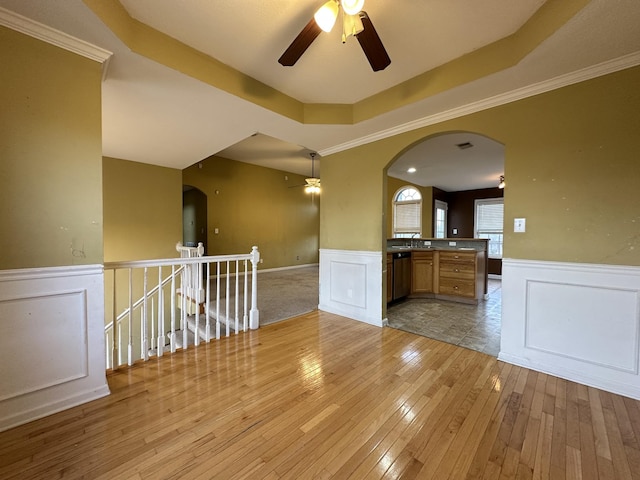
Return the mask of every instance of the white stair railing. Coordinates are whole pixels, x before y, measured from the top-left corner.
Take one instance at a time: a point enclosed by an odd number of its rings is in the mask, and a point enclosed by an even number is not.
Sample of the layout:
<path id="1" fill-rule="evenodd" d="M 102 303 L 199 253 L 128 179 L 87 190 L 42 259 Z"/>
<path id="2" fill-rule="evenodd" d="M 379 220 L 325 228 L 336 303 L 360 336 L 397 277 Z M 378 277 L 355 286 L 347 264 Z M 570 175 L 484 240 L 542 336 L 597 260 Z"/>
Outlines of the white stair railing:
<path id="1" fill-rule="evenodd" d="M 224 335 L 259 328 L 259 312 L 257 306 L 257 266 L 259 262 L 259 253 L 257 247 L 253 247 L 250 254 L 203 256 L 203 247 L 184 247 L 178 243 L 177 248 L 182 258 L 105 263 L 105 284 L 109 284 L 111 289 L 106 304 L 111 306 L 111 314 L 105 325 L 106 363 L 108 369 L 115 369 L 124 364 L 132 365 L 135 361 L 174 352 L 179 349 L 220 338 L 222 323 L 225 327 Z M 248 303 L 249 294 L 251 298 L 250 309 Z"/>

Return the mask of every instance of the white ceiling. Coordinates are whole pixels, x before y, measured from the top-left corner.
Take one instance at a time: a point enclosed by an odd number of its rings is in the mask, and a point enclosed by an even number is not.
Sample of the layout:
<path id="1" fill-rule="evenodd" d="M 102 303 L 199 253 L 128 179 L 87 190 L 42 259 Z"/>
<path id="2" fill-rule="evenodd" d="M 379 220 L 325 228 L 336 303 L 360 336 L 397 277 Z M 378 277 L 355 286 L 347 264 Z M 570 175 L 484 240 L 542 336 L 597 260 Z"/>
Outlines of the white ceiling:
<path id="1" fill-rule="evenodd" d="M 310 174 L 309 152 L 318 151 L 317 174 L 322 156 L 373 140 L 640 63 L 640 0 L 594 0 L 515 66 L 354 125 L 303 125 L 131 52 L 81 0 L 0 0 L 2 7 L 113 52 L 103 86 L 103 154 L 108 156 L 182 169 L 214 154 L 305 175 Z M 541 0 L 393 0 L 365 0 L 365 7 L 391 58 L 392 64 L 383 72 L 372 72 L 355 38 L 342 45 L 338 27 L 330 34 L 321 34 L 294 67 L 283 67 L 276 61 L 324 0 L 121 0 L 131 16 L 187 44 L 280 91 L 306 103 L 354 103 L 516 31 L 545 2 Z M 499 146 L 476 139 L 477 147 L 459 152 L 460 160 L 441 153 L 459 140 L 449 135 L 405 153 L 397 167 L 429 161 L 427 183 L 450 191 L 494 186 L 502 169 L 502 158 L 491 156 Z M 478 157 L 462 174 L 437 167 L 442 160 L 449 165 L 468 157 Z"/>
<path id="2" fill-rule="evenodd" d="M 388 170 L 388 175 L 405 180 L 412 183 L 424 186 L 434 185 L 433 179 L 437 179 L 437 187 L 446 191 L 460 191 L 484 188 L 497 187 L 500 175 L 504 175 L 504 145 L 481 135 L 466 133 L 452 133 L 434 137 L 415 146 L 406 154 L 398 158 Z M 407 171 L 410 167 L 417 168 L 414 174 Z M 473 175 L 465 175 L 460 172 L 473 172 Z M 468 148 L 461 148 L 457 145 L 462 145 Z"/>

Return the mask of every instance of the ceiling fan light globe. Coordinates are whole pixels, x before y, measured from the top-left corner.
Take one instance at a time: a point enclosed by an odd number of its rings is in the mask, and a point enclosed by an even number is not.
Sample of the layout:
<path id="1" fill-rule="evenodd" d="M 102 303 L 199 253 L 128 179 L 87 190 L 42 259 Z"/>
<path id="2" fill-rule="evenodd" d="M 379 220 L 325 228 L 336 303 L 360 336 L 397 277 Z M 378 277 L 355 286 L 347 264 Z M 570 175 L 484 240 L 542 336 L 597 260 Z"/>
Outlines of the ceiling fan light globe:
<path id="1" fill-rule="evenodd" d="M 338 14 L 339 8 L 337 2 L 334 0 L 329 0 L 316 11 L 314 18 L 317 24 L 323 31 L 327 32 L 331 31 L 336 21 Z"/>
<path id="2" fill-rule="evenodd" d="M 364 4 L 364 0 L 341 0 L 341 4 L 343 9 L 346 14 L 351 15 L 355 15 L 359 13 L 363 8 Z"/>

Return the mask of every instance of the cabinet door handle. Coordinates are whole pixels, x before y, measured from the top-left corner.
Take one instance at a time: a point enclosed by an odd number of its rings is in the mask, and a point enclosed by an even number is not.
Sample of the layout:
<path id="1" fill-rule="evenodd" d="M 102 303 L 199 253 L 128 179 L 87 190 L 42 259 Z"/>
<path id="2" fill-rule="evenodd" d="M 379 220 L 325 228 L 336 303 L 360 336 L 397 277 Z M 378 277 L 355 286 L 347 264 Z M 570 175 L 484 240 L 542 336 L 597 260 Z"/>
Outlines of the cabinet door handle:
<path id="1" fill-rule="evenodd" d="M 455 267 L 454 272 L 459 272 L 459 270 L 460 269 L 456 268 Z"/>
<path id="2" fill-rule="evenodd" d="M 453 290 L 457 290 L 460 288 L 456 285 L 455 284 L 453 288 L 455 289 Z"/>

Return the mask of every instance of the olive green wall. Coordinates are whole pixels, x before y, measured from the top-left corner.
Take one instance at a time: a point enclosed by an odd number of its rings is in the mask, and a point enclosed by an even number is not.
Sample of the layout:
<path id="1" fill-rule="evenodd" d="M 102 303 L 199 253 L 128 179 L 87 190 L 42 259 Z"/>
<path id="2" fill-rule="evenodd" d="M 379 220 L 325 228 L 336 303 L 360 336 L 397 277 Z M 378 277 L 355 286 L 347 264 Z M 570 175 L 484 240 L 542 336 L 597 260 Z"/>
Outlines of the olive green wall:
<path id="1" fill-rule="evenodd" d="M 320 248 L 381 251 L 386 227 L 383 210 L 387 203 L 385 168 L 409 146 L 429 136 L 451 131 L 469 131 L 485 135 L 505 144 L 505 174 L 508 184 L 505 193 L 505 258 L 623 265 L 640 265 L 640 165 L 638 161 L 637 146 L 640 118 L 640 68 L 636 67 L 516 102 L 399 135 L 323 158 L 322 177 L 324 192 L 321 219 Z M 527 232 L 515 234 L 508 228 L 516 217 L 527 218 Z"/>
<path id="2" fill-rule="evenodd" d="M 319 212 L 320 201 L 324 196 L 324 191 L 313 198 L 304 192 L 304 176 L 213 156 L 188 168 L 183 171 L 183 183 L 198 188 L 206 194 L 208 199 L 208 255 L 249 253 L 254 245 L 258 246 L 263 260 L 260 269 L 318 263 Z"/>
<path id="3" fill-rule="evenodd" d="M 104 257 L 106 262 L 166 258 L 174 258 L 180 256 L 175 249 L 176 243 L 182 241 L 182 174 L 180 170 L 105 157 L 103 161 L 104 231 Z"/>
<path id="4" fill-rule="evenodd" d="M 2 229 L 0 240 L 0 269 L 29 268 L 74 265 L 101 264 L 103 260 L 102 238 L 101 117 L 101 64 L 6 28 L 0 26 L 0 46 L 1 70 L 0 107 L 3 120 L 0 124 L 0 222 Z"/>
<path id="5" fill-rule="evenodd" d="M 430 238 L 433 234 L 433 187 L 424 187 L 410 183 L 394 177 L 387 176 L 387 210 L 388 214 L 386 215 L 387 221 L 387 230 L 386 234 L 387 238 L 392 238 L 393 234 L 393 204 L 394 196 L 401 187 L 411 186 L 417 189 L 422 196 L 422 238 Z"/>

